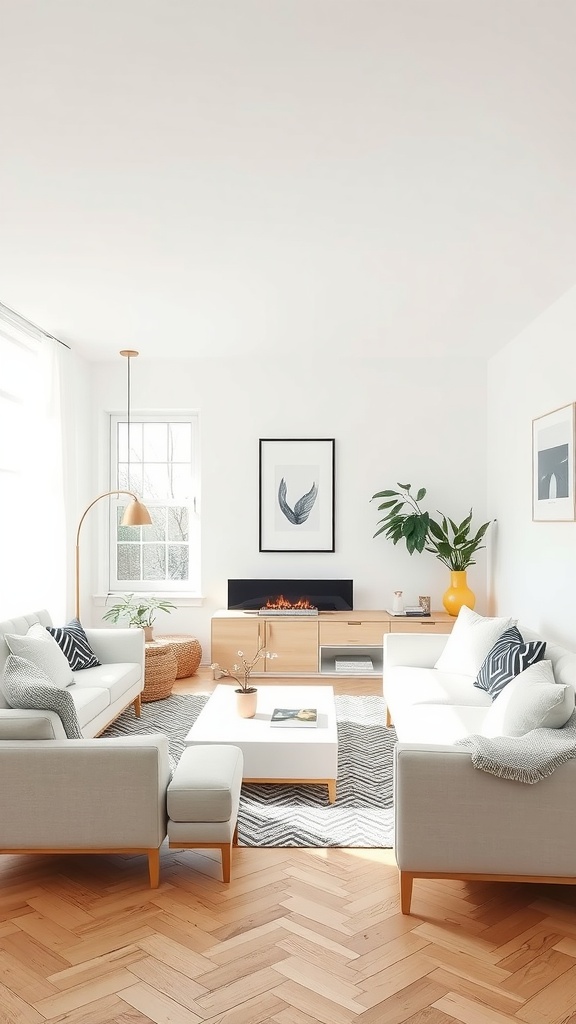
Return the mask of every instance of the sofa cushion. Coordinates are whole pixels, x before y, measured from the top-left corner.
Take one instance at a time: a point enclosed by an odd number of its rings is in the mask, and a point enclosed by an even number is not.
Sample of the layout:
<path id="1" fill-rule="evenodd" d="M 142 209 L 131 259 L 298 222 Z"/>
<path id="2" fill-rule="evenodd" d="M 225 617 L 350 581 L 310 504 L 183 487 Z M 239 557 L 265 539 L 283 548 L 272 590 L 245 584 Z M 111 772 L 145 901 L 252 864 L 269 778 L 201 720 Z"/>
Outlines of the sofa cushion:
<path id="1" fill-rule="evenodd" d="M 74 703 L 79 723 L 82 729 L 102 712 L 110 705 L 110 692 L 105 688 L 81 686 L 73 686 L 68 689 Z"/>
<path id="2" fill-rule="evenodd" d="M 32 624 L 25 635 L 5 633 L 5 639 L 11 653 L 37 666 L 48 678 L 54 686 L 65 688 L 73 682 L 72 672 L 66 658 L 55 639 L 48 633 L 46 628 L 40 623 Z"/>
<path id="3" fill-rule="evenodd" d="M 395 709 L 398 704 L 406 704 L 410 706 L 421 704 L 463 705 L 489 707 L 492 702 L 490 695 L 474 687 L 472 677 L 453 673 L 443 672 L 436 669 L 408 666 L 396 666 L 387 670 L 384 686 L 386 696 Z"/>
<path id="4" fill-rule="evenodd" d="M 399 708 L 394 716 L 394 727 L 399 741 L 408 743 L 431 744 L 453 744 L 471 734 L 477 734 L 481 731 L 484 719 L 489 709 L 485 707 L 457 705 L 419 705 Z"/>
<path id="5" fill-rule="evenodd" d="M 512 680 L 499 694 L 486 714 L 480 734 L 487 737 L 504 736 L 520 736 L 534 729 L 541 728 L 563 728 L 575 709 L 575 693 L 572 686 L 555 682 L 551 661 L 539 661 L 526 669 Z"/>
<path id="6" fill-rule="evenodd" d="M 517 626 L 513 626 L 502 633 L 487 656 L 473 685 L 486 691 L 495 699 L 508 683 L 532 664 L 543 659 L 546 648 L 546 642 L 541 640 L 525 642 Z"/>
<path id="7" fill-rule="evenodd" d="M 69 689 L 58 686 L 36 665 L 19 656 L 10 654 L 5 663 L 1 684 L 3 692 L 10 707 L 21 709 L 37 709 L 54 711 L 60 716 L 67 738 L 83 738 L 74 702 Z"/>
<path id="8" fill-rule="evenodd" d="M 508 618 L 490 618 L 481 616 L 464 605 L 460 610 L 442 653 L 434 666 L 441 671 L 468 675 L 476 678 L 486 657 L 496 641 L 505 630 L 516 624 L 516 620 Z"/>
<path id="9" fill-rule="evenodd" d="M 91 647 L 83 627 L 78 619 L 74 619 L 62 627 L 47 626 L 46 630 L 55 640 L 66 657 L 72 671 L 84 670 L 101 664 Z"/>
<path id="10" fill-rule="evenodd" d="M 118 663 L 114 664 L 106 664 L 74 673 L 75 691 L 87 687 L 108 689 L 111 703 L 122 698 L 125 693 L 133 684 L 138 683 L 141 677 L 141 666 L 135 663 Z"/>

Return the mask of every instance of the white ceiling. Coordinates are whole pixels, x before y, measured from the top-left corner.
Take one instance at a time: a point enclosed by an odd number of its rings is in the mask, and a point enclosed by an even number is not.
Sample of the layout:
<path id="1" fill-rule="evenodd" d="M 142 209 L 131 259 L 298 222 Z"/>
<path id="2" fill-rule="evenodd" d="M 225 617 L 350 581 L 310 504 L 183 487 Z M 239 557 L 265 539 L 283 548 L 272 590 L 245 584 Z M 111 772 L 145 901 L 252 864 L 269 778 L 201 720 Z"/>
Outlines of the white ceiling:
<path id="1" fill-rule="evenodd" d="M 114 357 L 122 346 L 139 349 L 143 357 L 218 356 L 242 353 L 487 356 L 506 343 L 576 281 L 576 76 L 574 68 L 575 0 L 51 0 L 0 0 L 0 300 L 93 359 Z"/>

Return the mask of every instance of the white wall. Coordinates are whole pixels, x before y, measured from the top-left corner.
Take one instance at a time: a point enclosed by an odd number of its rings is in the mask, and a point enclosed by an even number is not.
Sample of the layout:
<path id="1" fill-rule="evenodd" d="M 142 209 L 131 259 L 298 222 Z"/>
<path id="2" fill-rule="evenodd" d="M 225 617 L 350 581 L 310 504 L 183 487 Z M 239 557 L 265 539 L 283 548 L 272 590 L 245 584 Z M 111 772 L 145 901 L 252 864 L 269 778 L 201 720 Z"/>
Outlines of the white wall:
<path id="1" fill-rule="evenodd" d="M 490 560 L 490 607 L 501 614 L 513 614 L 520 622 L 576 650 L 576 623 L 574 599 L 574 580 L 576 576 L 576 522 L 532 522 L 532 419 L 576 401 L 576 286 L 548 309 L 488 363 L 488 450 L 489 512 L 498 519 L 496 538 Z"/>
<path id="2" fill-rule="evenodd" d="M 205 662 L 209 660 L 210 615 L 225 605 L 228 577 L 351 577 L 354 581 L 356 609 L 388 607 L 394 589 L 402 589 L 407 603 L 415 602 L 420 593 L 431 594 L 433 607 L 440 608 L 442 594 L 448 584 L 448 571 L 430 554 L 409 556 L 405 548 L 374 537 L 378 515 L 370 495 L 399 481 L 429 488 L 429 511 L 439 508 L 458 520 L 472 507 L 478 524 L 486 519 L 486 388 L 484 363 L 464 364 L 441 359 L 339 359 L 331 361 L 261 359 L 148 361 L 141 356 L 132 366 L 132 411 L 187 408 L 200 410 L 202 469 L 202 607 L 186 608 L 157 619 L 157 631 L 193 632 L 202 642 Z M 258 442 L 260 437 L 304 437 L 334 437 L 336 441 L 336 552 L 315 554 L 258 553 Z M 106 412 L 126 409 L 124 362 L 92 365 L 93 495 L 109 486 L 105 472 Z M 106 555 L 95 547 L 97 524 L 104 525 L 95 508 L 91 536 L 83 534 L 83 551 L 93 549 L 91 580 L 85 580 L 90 564 L 83 554 L 83 590 L 95 595 L 99 590 L 98 575 Z M 469 581 L 477 596 L 477 609 L 485 610 L 485 560 L 481 551 L 477 565 L 469 570 Z M 83 620 L 95 625 L 101 621 L 102 607 L 84 602 Z"/>

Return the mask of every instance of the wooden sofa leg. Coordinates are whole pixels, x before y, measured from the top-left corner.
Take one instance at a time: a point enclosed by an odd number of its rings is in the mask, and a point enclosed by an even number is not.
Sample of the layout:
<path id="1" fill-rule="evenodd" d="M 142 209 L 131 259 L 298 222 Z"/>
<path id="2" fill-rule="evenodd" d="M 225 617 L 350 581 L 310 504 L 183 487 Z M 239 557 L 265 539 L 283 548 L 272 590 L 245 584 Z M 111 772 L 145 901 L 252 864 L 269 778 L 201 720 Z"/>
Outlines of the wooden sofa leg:
<path id="1" fill-rule="evenodd" d="M 139 694 L 133 702 L 134 711 L 135 713 L 135 717 L 140 718 L 141 716 L 141 695 Z"/>
<path id="2" fill-rule="evenodd" d="M 391 728 L 393 724 L 389 710 L 388 711 L 388 707 L 386 710 L 386 726 L 387 728 Z"/>
<path id="3" fill-rule="evenodd" d="M 410 912 L 414 875 L 406 872 L 400 871 L 400 882 L 401 910 L 402 914 L 410 915 Z"/>
<path id="4" fill-rule="evenodd" d="M 150 887 L 154 889 L 159 888 L 160 874 L 160 849 L 158 848 L 148 849 L 148 863 L 150 883 Z"/>
<path id="5" fill-rule="evenodd" d="M 228 844 L 221 844 L 222 874 L 223 882 L 229 883 L 231 878 L 231 854 L 232 846 Z"/>
<path id="6" fill-rule="evenodd" d="M 238 846 L 238 825 L 236 822 L 236 824 L 233 835 L 232 842 L 233 846 Z"/>

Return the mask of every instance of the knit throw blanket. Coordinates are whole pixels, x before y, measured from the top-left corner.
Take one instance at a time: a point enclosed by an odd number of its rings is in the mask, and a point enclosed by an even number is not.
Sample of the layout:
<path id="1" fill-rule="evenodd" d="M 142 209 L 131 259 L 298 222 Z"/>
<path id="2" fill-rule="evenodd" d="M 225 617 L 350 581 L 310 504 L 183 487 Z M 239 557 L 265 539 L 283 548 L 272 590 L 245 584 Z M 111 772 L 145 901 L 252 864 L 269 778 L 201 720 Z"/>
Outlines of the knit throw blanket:
<path id="1" fill-rule="evenodd" d="M 456 744 L 471 751 L 472 763 L 474 767 L 502 778 L 529 784 L 533 784 L 550 775 L 559 765 L 576 756 L 576 710 L 563 728 L 558 729 L 550 728 L 538 728 L 518 737 L 499 737 L 489 738 L 478 735 L 472 735 L 461 740 Z"/>

